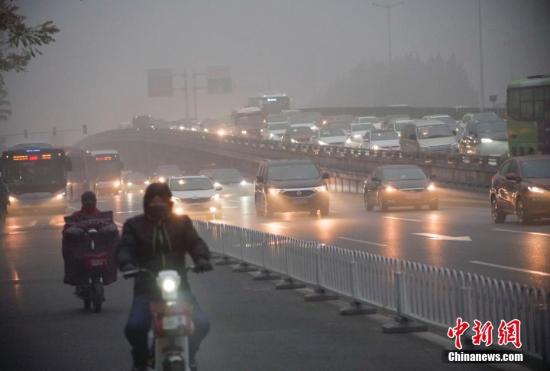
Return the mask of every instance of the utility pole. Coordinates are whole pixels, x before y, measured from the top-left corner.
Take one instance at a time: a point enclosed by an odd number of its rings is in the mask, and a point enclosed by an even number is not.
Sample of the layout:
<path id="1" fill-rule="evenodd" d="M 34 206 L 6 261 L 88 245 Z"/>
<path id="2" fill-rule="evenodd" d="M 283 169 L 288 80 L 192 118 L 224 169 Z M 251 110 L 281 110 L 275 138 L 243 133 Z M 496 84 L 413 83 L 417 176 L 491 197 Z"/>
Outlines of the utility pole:
<path id="1" fill-rule="evenodd" d="M 481 0 L 478 0 L 478 20 L 479 42 L 479 53 L 480 63 L 479 61 L 480 69 L 480 75 L 479 73 L 480 81 L 480 91 L 479 108 L 481 112 L 484 111 L 485 107 L 484 101 L 485 99 L 484 75 L 484 69 L 483 46 L 483 39 L 482 16 L 482 9 Z"/>
<path id="2" fill-rule="evenodd" d="M 401 1 L 396 3 L 390 4 L 380 4 L 376 2 L 371 3 L 373 6 L 382 8 L 386 9 L 387 17 L 387 23 L 388 43 L 388 62 L 390 65 L 392 58 L 392 53 L 391 20 L 391 12 L 392 8 L 405 4 L 403 3 L 405 2 Z"/>
<path id="3" fill-rule="evenodd" d="M 197 74 L 193 67 L 192 72 L 192 82 L 193 96 L 194 112 L 194 116 L 195 120 L 198 120 L 198 112 L 197 93 L 197 89 L 198 91 L 197 84 Z"/>
<path id="4" fill-rule="evenodd" d="M 185 113 L 186 121 L 190 120 L 189 119 L 189 106 L 188 87 L 188 81 L 187 70 L 188 69 L 184 68 L 183 76 L 184 80 L 184 89 L 185 109 Z"/>

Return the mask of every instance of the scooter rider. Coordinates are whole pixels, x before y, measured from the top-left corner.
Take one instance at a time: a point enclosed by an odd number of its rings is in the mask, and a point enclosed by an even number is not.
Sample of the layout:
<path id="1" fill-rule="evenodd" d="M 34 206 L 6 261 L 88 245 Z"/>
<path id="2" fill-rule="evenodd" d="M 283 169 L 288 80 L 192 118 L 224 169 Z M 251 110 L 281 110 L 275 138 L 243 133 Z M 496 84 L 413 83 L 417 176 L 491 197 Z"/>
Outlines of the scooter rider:
<path id="1" fill-rule="evenodd" d="M 196 273 L 212 270 L 209 249 L 203 240 L 199 237 L 188 216 L 179 216 L 172 213 L 172 193 L 165 183 L 152 183 L 146 190 L 144 197 L 144 214 L 126 220 L 116 255 L 120 271 L 128 271 L 137 268 L 145 268 L 155 273 L 163 269 L 176 269 L 182 277 L 182 296 L 193 308 L 192 316 L 195 329 L 189 340 L 190 366 L 192 370 L 197 370 L 195 356 L 201 342 L 206 337 L 210 326 L 209 321 L 192 294 L 185 274 L 185 254 L 189 254 L 193 260 Z M 149 307 L 149 303 L 160 295 L 153 275 L 143 273 L 137 276 L 134 285 L 134 296 L 128 321 L 125 330 L 125 335 L 132 347 L 132 354 L 134 365 L 133 370 L 146 370 L 149 353 L 147 335 L 151 327 L 152 320 Z"/>

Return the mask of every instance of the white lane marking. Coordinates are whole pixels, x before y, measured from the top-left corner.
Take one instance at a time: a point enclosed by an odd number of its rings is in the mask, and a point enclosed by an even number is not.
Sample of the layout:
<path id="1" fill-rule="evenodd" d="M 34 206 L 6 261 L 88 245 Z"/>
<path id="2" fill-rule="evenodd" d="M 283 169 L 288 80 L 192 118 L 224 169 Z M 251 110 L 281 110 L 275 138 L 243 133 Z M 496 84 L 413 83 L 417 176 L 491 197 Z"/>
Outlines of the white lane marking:
<path id="1" fill-rule="evenodd" d="M 137 210 L 139 211 L 118 211 L 114 213 L 116 214 L 128 214 L 135 213 L 139 213 L 142 211 Z"/>
<path id="2" fill-rule="evenodd" d="M 429 233 L 412 233 L 415 235 L 426 237 L 432 240 L 457 241 L 470 242 L 472 241 L 470 237 L 471 236 L 450 236 L 437 234 Z"/>
<path id="3" fill-rule="evenodd" d="M 363 240 L 356 239 L 342 236 L 341 235 L 338 239 L 350 241 L 359 243 L 377 246 L 383 247 L 387 246 L 387 244 L 379 243 L 371 241 Z"/>
<path id="4" fill-rule="evenodd" d="M 545 276 L 550 276 L 550 273 L 543 272 L 539 271 L 530 270 L 507 266 L 479 261 L 470 261 L 470 263 L 475 264 L 487 266 L 497 268 L 509 270 L 538 275 Z"/>
<path id="5" fill-rule="evenodd" d="M 527 234 L 532 235 L 541 236 L 550 237 L 550 234 L 547 233 L 537 232 L 522 231 L 509 229 L 493 228 L 494 231 L 506 232 L 513 233 Z"/>
<path id="6" fill-rule="evenodd" d="M 399 220 L 412 222 L 416 222 L 421 223 L 425 221 L 420 219 L 404 218 L 388 216 L 383 217 L 386 219 Z"/>

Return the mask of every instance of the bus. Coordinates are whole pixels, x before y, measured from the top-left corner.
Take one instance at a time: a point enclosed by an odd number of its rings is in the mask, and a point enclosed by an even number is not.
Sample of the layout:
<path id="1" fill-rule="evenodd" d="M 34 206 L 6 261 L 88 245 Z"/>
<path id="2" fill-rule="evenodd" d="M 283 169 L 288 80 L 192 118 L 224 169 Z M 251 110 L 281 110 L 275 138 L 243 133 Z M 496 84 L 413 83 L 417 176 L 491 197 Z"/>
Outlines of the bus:
<path id="1" fill-rule="evenodd" d="M 533 154 L 550 154 L 550 75 L 537 75 L 513 81 L 507 86 L 507 101 L 506 105 L 508 120 L 507 124 L 508 138 L 510 153 L 513 156 Z"/>
<path id="2" fill-rule="evenodd" d="M 10 212 L 42 211 L 65 212 L 67 206 L 66 197 L 67 174 L 72 168 L 71 162 L 63 149 L 54 147 L 45 143 L 28 143 L 14 146 L 3 152 L 0 165 L 4 179 L 10 190 Z"/>
<path id="3" fill-rule="evenodd" d="M 256 107 L 246 107 L 235 110 L 232 114 L 234 125 L 237 132 L 236 134 L 256 138 L 261 138 L 261 131 L 264 125 L 265 117 L 260 108 Z"/>
<path id="4" fill-rule="evenodd" d="M 93 173 L 92 177 L 94 181 L 93 189 L 97 196 L 108 194 L 109 195 L 116 195 L 120 193 L 122 189 L 122 175 L 123 165 L 119 157 L 118 151 L 114 150 L 95 150 L 89 152 L 93 159 L 94 164 L 92 172 Z"/>

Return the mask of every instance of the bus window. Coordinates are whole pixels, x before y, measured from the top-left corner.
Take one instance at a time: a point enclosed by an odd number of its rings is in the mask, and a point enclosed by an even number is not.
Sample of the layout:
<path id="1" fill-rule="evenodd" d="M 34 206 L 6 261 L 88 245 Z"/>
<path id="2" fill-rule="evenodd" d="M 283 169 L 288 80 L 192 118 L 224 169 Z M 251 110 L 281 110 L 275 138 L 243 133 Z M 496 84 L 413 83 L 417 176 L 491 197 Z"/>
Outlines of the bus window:
<path id="1" fill-rule="evenodd" d="M 520 99 L 521 103 L 520 110 L 521 108 L 520 115 L 520 120 L 531 120 L 534 118 L 533 115 L 533 89 L 529 88 L 520 90 Z"/>
<path id="2" fill-rule="evenodd" d="M 509 89 L 508 92 L 508 115 L 514 118 L 518 119 L 520 116 L 520 93 L 519 89 Z"/>

